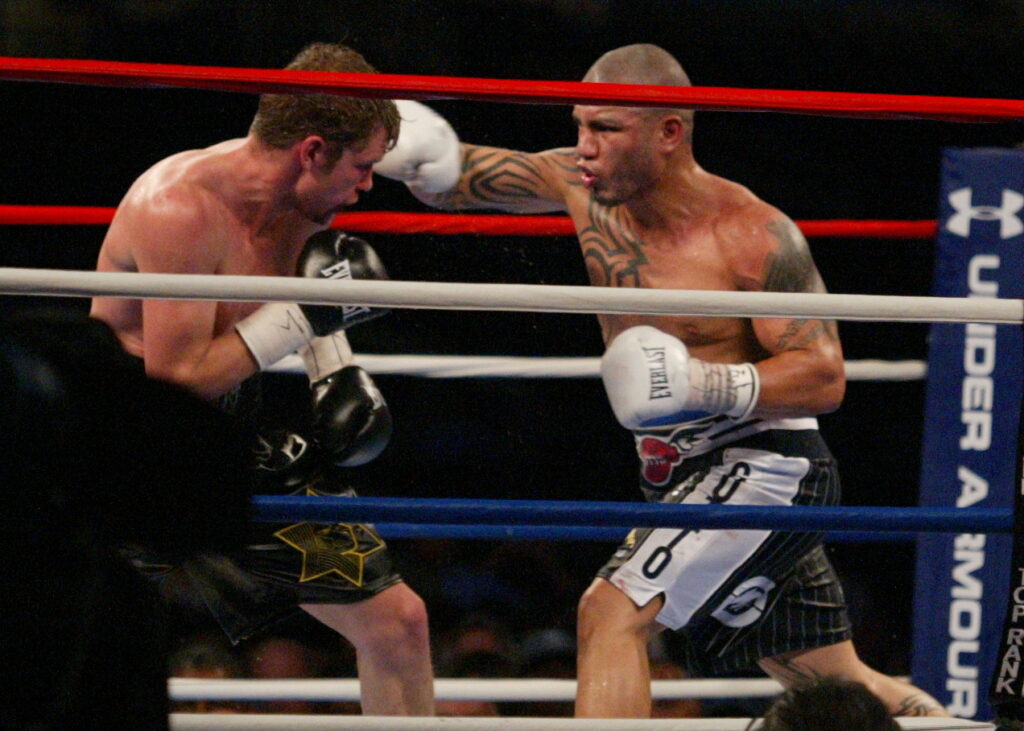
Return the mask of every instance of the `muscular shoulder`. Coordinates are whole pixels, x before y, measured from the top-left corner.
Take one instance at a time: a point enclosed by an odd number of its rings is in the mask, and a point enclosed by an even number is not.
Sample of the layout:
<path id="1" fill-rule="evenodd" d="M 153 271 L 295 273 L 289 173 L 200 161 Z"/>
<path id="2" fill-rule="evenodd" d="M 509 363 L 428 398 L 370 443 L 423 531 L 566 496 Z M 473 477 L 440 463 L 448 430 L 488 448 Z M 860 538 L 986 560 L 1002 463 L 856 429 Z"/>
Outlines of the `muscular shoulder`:
<path id="1" fill-rule="evenodd" d="M 574 190 L 585 194 L 581 181 L 580 171 L 576 164 L 576 153 L 574 147 L 553 149 L 535 154 L 538 162 L 545 170 L 546 177 L 552 185 L 565 192 Z"/>
<path id="2" fill-rule="evenodd" d="M 129 254 L 137 270 L 147 271 L 213 272 L 221 258 L 224 236 L 225 205 L 209 188 L 185 177 L 169 175 L 156 168 L 139 178 L 120 203 L 103 247 Z"/>
<path id="3" fill-rule="evenodd" d="M 822 291 L 823 287 L 805 238 L 793 221 L 776 208 L 752 196 L 746 199 L 737 201 L 732 213 L 720 222 L 720 232 L 729 243 L 733 266 L 741 289 L 786 292 Z"/>

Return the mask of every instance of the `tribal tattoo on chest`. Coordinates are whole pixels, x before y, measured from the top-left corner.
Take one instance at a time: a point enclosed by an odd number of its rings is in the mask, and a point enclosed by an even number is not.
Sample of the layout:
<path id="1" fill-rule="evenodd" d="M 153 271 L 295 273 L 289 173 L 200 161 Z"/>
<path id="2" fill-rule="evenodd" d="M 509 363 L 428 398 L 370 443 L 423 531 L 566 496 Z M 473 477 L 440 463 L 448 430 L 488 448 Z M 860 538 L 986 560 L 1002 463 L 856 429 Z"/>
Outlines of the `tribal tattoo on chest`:
<path id="1" fill-rule="evenodd" d="M 588 205 L 589 225 L 579 233 L 579 239 L 587 268 L 591 275 L 593 283 L 605 286 L 640 287 L 639 268 L 649 262 L 643 251 L 643 242 L 629 234 L 623 223 L 621 209 L 603 206 L 591 200 Z"/>

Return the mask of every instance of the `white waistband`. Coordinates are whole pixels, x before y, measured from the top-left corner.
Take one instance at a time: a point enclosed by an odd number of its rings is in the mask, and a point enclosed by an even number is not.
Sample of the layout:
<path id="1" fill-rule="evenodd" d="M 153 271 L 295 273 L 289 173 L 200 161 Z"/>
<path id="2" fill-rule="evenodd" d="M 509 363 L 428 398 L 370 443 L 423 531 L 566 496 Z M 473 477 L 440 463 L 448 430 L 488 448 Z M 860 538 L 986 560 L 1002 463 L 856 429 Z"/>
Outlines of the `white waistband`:
<path id="1" fill-rule="evenodd" d="M 818 423 L 815 417 L 734 420 L 728 417 L 716 416 L 656 429 L 635 430 L 634 435 L 639 451 L 642 439 L 653 438 L 675 447 L 683 459 L 706 453 L 721 446 L 758 433 L 770 430 L 818 430 Z"/>

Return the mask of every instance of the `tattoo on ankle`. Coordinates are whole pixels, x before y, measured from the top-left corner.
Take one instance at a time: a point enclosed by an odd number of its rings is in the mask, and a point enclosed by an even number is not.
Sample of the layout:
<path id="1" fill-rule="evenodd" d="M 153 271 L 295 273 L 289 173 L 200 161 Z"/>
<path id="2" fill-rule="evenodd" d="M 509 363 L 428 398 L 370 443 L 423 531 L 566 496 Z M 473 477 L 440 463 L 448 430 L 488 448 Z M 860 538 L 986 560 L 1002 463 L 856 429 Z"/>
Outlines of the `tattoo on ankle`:
<path id="1" fill-rule="evenodd" d="M 935 700 L 924 694 L 913 694 L 901 700 L 892 715 L 895 716 L 927 716 L 936 712 L 943 712 L 944 710 Z"/>
<path id="2" fill-rule="evenodd" d="M 774 658 L 767 663 L 771 668 L 763 668 L 774 678 L 787 687 L 802 683 L 822 677 L 822 675 L 812 668 L 799 662 L 795 659 L 786 659 Z"/>

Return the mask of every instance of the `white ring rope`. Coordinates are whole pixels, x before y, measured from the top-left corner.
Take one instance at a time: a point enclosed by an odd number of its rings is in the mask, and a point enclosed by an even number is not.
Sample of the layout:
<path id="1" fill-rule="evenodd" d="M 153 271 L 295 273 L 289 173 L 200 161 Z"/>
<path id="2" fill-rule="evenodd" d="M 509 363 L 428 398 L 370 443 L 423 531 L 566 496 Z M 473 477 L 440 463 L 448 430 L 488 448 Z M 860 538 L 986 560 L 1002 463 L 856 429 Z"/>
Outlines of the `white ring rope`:
<path id="1" fill-rule="evenodd" d="M 170 715 L 170 728 L 174 731 L 225 731 L 261 729 L 280 731 L 360 731 L 369 730 L 392 731 L 421 731 L 433 729 L 456 729 L 460 731 L 667 731 L 745 731 L 752 719 L 746 718 L 670 719 L 591 719 L 504 717 L 439 717 L 433 718 L 382 716 L 241 714 L 193 714 L 175 713 Z M 901 718 L 895 719 L 902 729 L 918 731 L 968 730 L 972 731 L 995 730 L 994 724 L 951 718 Z"/>
<path id="2" fill-rule="evenodd" d="M 178 701 L 223 700 L 267 701 L 274 700 L 341 701 L 358 701 L 360 697 L 359 679 L 283 679 L 277 680 L 172 678 L 167 682 L 170 699 Z M 515 702 L 524 701 L 572 701 L 575 697 L 577 684 L 575 680 L 555 679 L 479 679 L 439 678 L 434 681 L 435 696 L 438 700 Z M 659 700 L 687 698 L 722 698 L 771 697 L 779 694 L 782 689 L 776 681 L 768 678 L 714 679 L 651 680 L 652 699 Z"/>
<path id="3" fill-rule="evenodd" d="M 414 355 L 355 354 L 355 362 L 373 375 L 411 375 L 432 378 L 465 378 L 488 377 L 523 378 L 587 378 L 600 376 L 600 357 L 551 357 Z M 875 359 L 845 361 L 847 381 L 904 381 L 921 380 L 926 376 L 927 365 L 924 361 L 910 360 L 890 361 Z M 270 368 L 273 372 L 305 373 L 304 365 L 297 355 L 287 357 Z"/>
<path id="4" fill-rule="evenodd" d="M 927 365 L 926 361 L 913 360 L 889 361 L 874 359 L 865 359 L 845 361 L 845 370 L 847 381 L 902 381 L 923 380 L 927 374 Z"/>
<path id="5" fill-rule="evenodd" d="M 582 313 L 618 313 L 747 317 L 797 317 L 875 321 L 933 322 L 983 322 L 1018 324 L 1024 321 L 1024 300 L 876 295 L 706 291 L 511 284 L 304 279 L 286 277 L 103 272 L 0 268 L 0 294 L 71 296 L 95 296 L 232 301 L 290 301 L 330 305 L 353 304 L 404 308 Z"/>

